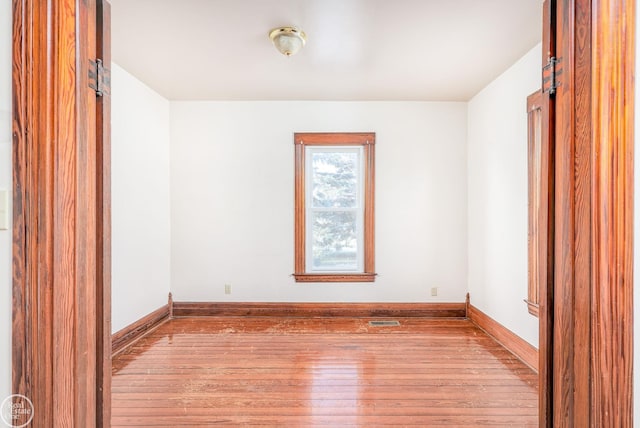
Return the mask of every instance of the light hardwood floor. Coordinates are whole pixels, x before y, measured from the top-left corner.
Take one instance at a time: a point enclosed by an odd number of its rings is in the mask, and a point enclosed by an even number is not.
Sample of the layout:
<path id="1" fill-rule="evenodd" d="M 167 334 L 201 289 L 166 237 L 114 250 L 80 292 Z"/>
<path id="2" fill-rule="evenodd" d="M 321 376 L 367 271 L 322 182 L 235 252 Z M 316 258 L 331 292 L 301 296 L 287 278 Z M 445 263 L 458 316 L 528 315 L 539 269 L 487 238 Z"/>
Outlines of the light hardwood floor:
<path id="1" fill-rule="evenodd" d="M 324 318 L 212 317 L 208 318 L 179 318 L 168 321 L 113 359 L 112 426 L 178 427 L 183 426 L 258 426 L 281 427 L 323 426 L 340 427 L 409 426 L 508 426 L 512 427 L 537 426 L 537 375 L 468 320 L 399 318 L 400 327 L 370 327 L 366 318 Z"/>

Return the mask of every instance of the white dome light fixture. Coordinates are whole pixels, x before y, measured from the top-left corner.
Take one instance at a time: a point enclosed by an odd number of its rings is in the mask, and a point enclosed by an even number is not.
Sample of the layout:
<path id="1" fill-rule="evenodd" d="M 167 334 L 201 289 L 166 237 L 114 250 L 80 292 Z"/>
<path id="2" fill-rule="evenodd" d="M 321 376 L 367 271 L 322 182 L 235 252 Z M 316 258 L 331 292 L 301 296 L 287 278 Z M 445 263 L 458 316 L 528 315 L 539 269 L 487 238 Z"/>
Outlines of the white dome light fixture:
<path id="1" fill-rule="evenodd" d="M 306 43 L 306 36 L 303 31 L 296 27 L 279 27 L 270 31 L 269 37 L 278 51 L 288 57 L 296 54 Z"/>

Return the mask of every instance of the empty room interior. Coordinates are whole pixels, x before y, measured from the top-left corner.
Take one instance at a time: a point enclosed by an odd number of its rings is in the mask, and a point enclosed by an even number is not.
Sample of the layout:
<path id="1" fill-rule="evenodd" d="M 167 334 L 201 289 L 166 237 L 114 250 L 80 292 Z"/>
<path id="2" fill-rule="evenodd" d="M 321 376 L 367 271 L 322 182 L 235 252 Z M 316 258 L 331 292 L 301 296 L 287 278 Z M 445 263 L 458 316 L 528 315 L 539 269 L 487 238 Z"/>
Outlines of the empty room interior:
<path id="1" fill-rule="evenodd" d="M 532 177 L 541 177 L 534 113 L 542 82 L 542 2 L 538 0 L 393 0 L 211 0 L 111 0 L 111 53 L 109 94 L 111 99 L 111 238 L 112 426 L 538 426 L 538 271 L 532 273 L 532 257 L 540 256 L 535 201 L 545 189 L 532 190 Z M 11 70 L 11 5 L 6 1 L 0 12 L 0 58 L 0 191 L 12 187 Z M 11 344 L 11 225 L 0 229 L 1 305 L 0 336 L 3 344 Z M 11 395 L 11 346 L 0 346 L 0 400 Z M 10 212 L 10 193 L 0 212 Z"/>
<path id="2" fill-rule="evenodd" d="M 541 5 L 539 1 L 374 2 L 352 1 L 132 2 L 112 1 L 112 330 L 114 334 L 113 424 L 259 423 L 282 425 L 462 424 L 493 423 L 532 425 L 537 421 L 537 379 L 534 369 L 539 320 L 527 308 L 527 97 L 540 88 L 541 40 Z M 375 138 L 374 279 L 363 282 L 317 282 L 297 277 L 296 256 L 296 168 L 294 134 L 369 133 Z M 503 348 L 467 318 L 466 294 L 471 308 L 516 337 L 527 355 L 516 356 Z M 268 39 L 271 30 L 295 25 L 308 39 L 299 52 L 287 58 Z M 172 319 L 137 341 L 127 342 L 130 326 L 152 313 L 162 318 L 168 310 Z M 399 326 L 369 326 L 368 321 L 398 321 Z M 165 410 L 178 401 L 180 412 Z"/>

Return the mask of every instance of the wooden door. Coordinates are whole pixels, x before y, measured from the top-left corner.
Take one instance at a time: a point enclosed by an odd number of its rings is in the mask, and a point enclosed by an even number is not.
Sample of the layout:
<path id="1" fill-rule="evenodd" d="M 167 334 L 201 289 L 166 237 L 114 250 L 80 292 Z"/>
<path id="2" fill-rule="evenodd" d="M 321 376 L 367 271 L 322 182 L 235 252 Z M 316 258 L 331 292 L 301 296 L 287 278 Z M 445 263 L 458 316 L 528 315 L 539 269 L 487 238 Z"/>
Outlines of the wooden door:
<path id="1" fill-rule="evenodd" d="M 97 239 L 96 244 L 96 312 L 97 322 L 96 327 L 97 347 L 96 360 L 98 361 L 96 386 L 97 390 L 97 426 L 110 427 L 111 415 L 111 360 L 112 356 L 111 331 L 111 178 L 111 108 L 110 79 L 111 57 L 111 18 L 110 5 L 107 0 L 96 0 L 96 58 L 100 58 L 104 66 L 104 75 L 96 102 L 96 151 L 97 155 L 96 186 L 96 211 L 97 215 L 96 228 Z"/>
<path id="2" fill-rule="evenodd" d="M 554 266 L 555 192 L 555 120 L 556 73 L 560 70 L 556 61 L 556 14 L 557 0 L 544 0 L 543 4 L 542 73 L 542 89 L 537 99 L 539 104 L 541 127 L 541 152 L 545 153 L 544 160 L 545 164 L 544 173 L 540 175 L 539 188 L 546 190 L 545 201 L 541 200 L 541 215 L 544 219 L 546 256 L 539 255 L 537 265 L 533 268 L 539 272 L 538 293 L 539 339 L 539 421 L 541 427 L 551 426 L 553 419 L 553 351 Z"/>
<path id="3" fill-rule="evenodd" d="M 46 427 L 76 426 L 81 427 L 109 426 L 110 368 L 110 332 L 109 97 L 107 88 L 97 98 L 94 80 L 104 82 L 105 72 L 90 77 L 98 54 L 104 55 L 105 64 L 109 64 L 109 6 L 101 0 L 14 0 L 14 58 L 13 77 L 14 101 L 14 161 L 13 364 L 13 391 L 30 399 L 35 407 L 31 426 Z"/>
<path id="4" fill-rule="evenodd" d="M 555 142 L 555 233 L 553 290 L 548 290 L 545 314 L 547 328 L 541 326 L 541 400 L 545 417 L 540 426 L 575 427 L 632 427 L 632 297 L 633 279 L 632 269 L 633 97 L 635 0 L 558 0 L 551 12 L 550 27 L 555 30 L 555 55 L 558 59 L 558 87 L 551 103 Z"/>

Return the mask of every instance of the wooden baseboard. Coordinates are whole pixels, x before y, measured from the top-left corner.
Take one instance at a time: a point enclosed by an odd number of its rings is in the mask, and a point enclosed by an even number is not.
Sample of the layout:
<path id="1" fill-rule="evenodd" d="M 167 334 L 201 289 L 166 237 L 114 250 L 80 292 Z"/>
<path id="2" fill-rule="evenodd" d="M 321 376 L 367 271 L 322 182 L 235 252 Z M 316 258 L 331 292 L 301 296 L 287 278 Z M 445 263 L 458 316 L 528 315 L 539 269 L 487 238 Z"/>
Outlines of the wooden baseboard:
<path id="1" fill-rule="evenodd" d="M 112 355 L 115 355 L 123 351 L 133 343 L 141 338 L 149 332 L 157 327 L 161 324 L 170 319 L 170 304 L 167 304 L 130 325 L 120 330 L 112 335 Z"/>
<path id="2" fill-rule="evenodd" d="M 112 335 L 112 355 L 118 354 L 133 343 L 164 322 L 174 317 L 224 316 L 285 317 L 361 317 L 372 318 L 401 317 L 469 318 L 472 322 L 491 336 L 504 347 L 537 372 L 538 368 L 538 350 L 527 342 L 469 303 L 468 297 L 465 303 L 278 303 L 174 302 L 170 295 L 169 303 Z"/>
<path id="3" fill-rule="evenodd" d="M 465 303 L 234 303 L 202 302 L 173 302 L 173 316 L 178 317 L 207 316 L 264 316 L 287 317 L 429 317 L 466 318 Z"/>
<path id="4" fill-rule="evenodd" d="M 537 373 L 539 364 L 538 359 L 538 350 L 533 346 L 499 323 L 469 303 L 467 316 L 473 323 L 492 337 L 505 348 L 530 367 Z"/>

